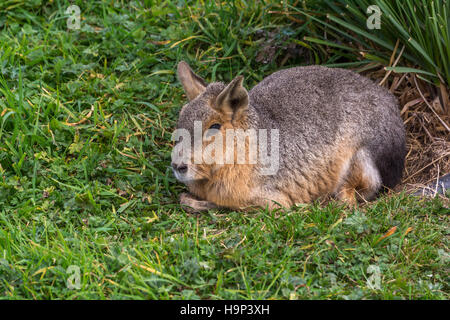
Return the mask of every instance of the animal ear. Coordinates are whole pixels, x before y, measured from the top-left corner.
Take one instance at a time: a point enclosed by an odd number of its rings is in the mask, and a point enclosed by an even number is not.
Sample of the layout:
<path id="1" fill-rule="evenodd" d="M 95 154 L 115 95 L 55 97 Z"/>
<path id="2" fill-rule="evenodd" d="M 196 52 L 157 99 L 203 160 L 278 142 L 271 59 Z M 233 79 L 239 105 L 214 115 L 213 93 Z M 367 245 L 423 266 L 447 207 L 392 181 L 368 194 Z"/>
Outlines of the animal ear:
<path id="1" fill-rule="evenodd" d="M 227 86 L 217 97 L 213 106 L 215 110 L 229 116 L 231 120 L 232 119 L 236 119 L 244 111 L 248 108 L 248 103 L 249 99 L 247 90 L 242 86 L 243 80 L 243 76 L 238 76 L 230 82 Z"/>
<path id="2" fill-rule="evenodd" d="M 177 70 L 178 77 L 184 88 L 185 92 L 187 96 L 190 101 L 194 99 L 199 95 L 205 90 L 207 85 L 205 81 L 200 77 L 194 73 L 187 63 L 181 60 L 178 65 Z"/>

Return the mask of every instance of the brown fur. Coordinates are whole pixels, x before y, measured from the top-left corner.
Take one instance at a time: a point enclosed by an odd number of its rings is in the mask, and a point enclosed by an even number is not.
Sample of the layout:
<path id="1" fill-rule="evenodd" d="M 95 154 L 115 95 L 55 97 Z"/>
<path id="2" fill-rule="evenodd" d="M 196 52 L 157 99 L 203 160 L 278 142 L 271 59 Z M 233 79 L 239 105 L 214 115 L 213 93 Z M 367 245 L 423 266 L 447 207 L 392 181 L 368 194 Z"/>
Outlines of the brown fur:
<path id="1" fill-rule="evenodd" d="M 237 77 L 227 85 L 220 83 L 207 84 L 191 70 L 186 63 L 181 62 L 177 72 L 190 101 L 182 108 L 177 127 L 193 131 L 194 121 L 202 121 L 204 132 L 214 124 L 219 124 L 225 140 L 226 129 L 277 129 L 280 133 L 280 166 L 276 174 L 269 176 L 260 174 L 261 164 L 189 164 L 187 172 L 182 177 L 176 172 L 189 189 L 192 196 L 183 196 L 182 203 L 198 211 L 206 210 L 216 206 L 237 209 L 243 209 L 254 206 L 274 208 L 281 206 L 288 207 L 297 203 L 308 203 L 320 197 L 331 194 L 351 205 L 373 199 L 382 185 L 391 186 L 400 180 L 405 153 L 404 129 L 395 100 L 392 95 L 369 80 L 347 70 L 314 66 L 282 70 L 266 78 L 249 92 L 243 86 L 243 77 Z M 248 140 L 246 140 L 247 159 L 249 156 Z M 224 139 L 224 151 L 229 147 Z M 237 144 L 234 149 L 236 161 Z M 203 140 L 203 147 L 209 144 Z"/>
<path id="2" fill-rule="evenodd" d="M 304 171 L 287 180 L 282 184 L 282 188 L 289 199 L 288 206 L 298 203 L 307 203 L 315 200 L 322 196 L 340 193 L 342 188 L 348 188 L 347 184 L 341 183 L 346 177 L 347 171 L 345 167 L 346 163 L 350 161 L 355 152 L 354 149 L 346 146 L 337 146 L 334 152 L 330 153 L 331 157 L 320 159 L 320 161 L 314 163 L 314 167 L 310 168 L 305 168 Z M 341 200 L 348 200 L 345 197 Z"/>
<path id="3" fill-rule="evenodd" d="M 222 207 L 226 207 L 234 209 L 242 209 L 252 204 L 249 202 L 254 186 L 252 177 L 254 176 L 252 173 L 254 165 L 246 164 L 224 164 L 219 167 L 211 165 L 202 164 L 195 167 L 202 172 L 207 172 L 208 177 L 214 175 L 214 179 L 199 183 L 195 183 L 190 186 L 190 191 L 196 196 L 201 199 L 205 199 Z M 230 114 L 216 114 L 205 122 L 205 128 L 209 128 L 213 123 L 221 123 L 222 126 L 220 130 L 225 138 L 223 139 L 224 153 L 227 148 L 225 136 L 226 129 L 234 129 L 239 128 L 246 129 L 248 126 L 245 121 L 245 117 L 235 117 L 233 120 Z M 234 152 L 235 150 L 234 158 L 235 162 L 237 158 L 237 146 L 235 143 Z M 248 151 L 248 140 L 246 140 L 247 159 L 249 158 Z M 204 147 L 209 144 L 204 141 Z M 189 205 L 193 205 L 192 201 Z"/>

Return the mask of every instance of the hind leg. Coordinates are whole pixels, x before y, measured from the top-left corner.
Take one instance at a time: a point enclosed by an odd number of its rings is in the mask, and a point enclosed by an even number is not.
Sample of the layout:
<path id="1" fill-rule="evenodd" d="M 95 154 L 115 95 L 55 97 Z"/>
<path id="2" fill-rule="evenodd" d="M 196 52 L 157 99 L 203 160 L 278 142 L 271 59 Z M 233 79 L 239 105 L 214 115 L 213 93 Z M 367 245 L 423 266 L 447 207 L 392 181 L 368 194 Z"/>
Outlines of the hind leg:
<path id="1" fill-rule="evenodd" d="M 351 205 L 355 205 L 358 201 L 368 201 L 373 199 L 376 195 L 381 185 L 381 180 L 379 172 L 368 152 L 361 148 L 351 159 L 346 171 L 342 175 L 341 182 L 336 192 L 337 198 Z"/>

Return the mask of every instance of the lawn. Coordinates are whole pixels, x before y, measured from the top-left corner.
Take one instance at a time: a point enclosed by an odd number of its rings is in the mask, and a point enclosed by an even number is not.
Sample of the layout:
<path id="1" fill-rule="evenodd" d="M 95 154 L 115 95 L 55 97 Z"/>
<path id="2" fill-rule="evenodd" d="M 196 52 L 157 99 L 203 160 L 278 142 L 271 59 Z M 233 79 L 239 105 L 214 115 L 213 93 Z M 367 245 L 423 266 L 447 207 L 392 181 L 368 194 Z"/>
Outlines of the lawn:
<path id="1" fill-rule="evenodd" d="M 186 213 L 176 201 L 185 188 L 175 180 L 170 168 L 171 136 L 180 108 L 187 101 L 175 72 L 178 61 L 185 60 L 207 81 L 229 81 L 238 74 L 245 75 L 245 84 L 249 89 L 273 71 L 291 66 L 326 63 L 297 41 L 307 35 L 309 22 L 303 25 L 290 16 L 276 13 L 282 11 L 278 3 L 174 1 L 31 1 L 10 0 L 0 3 L 0 298 L 8 299 L 449 299 L 449 208 L 445 200 L 414 197 L 404 192 L 386 195 L 371 203 L 352 209 L 337 202 L 311 204 L 273 211 L 235 212 L 215 209 L 200 215 Z M 76 3 L 81 11 L 80 29 L 68 29 L 66 9 Z"/>

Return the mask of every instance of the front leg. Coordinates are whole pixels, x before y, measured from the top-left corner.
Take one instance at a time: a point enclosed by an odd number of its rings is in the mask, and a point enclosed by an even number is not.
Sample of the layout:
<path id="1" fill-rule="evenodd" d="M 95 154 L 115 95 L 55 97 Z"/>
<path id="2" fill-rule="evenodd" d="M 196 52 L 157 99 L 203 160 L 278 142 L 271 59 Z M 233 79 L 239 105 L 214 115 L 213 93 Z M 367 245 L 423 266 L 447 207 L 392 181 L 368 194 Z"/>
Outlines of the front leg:
<path id="1" fill-rule="evenodd" d="M 198 213 L 209 210 L 210 209 L 215 209 L 219 208 L 218 206 L 211 202 L 203 200 L 199 200 L 189 193 L 182 193 L 180 196 L 180 203 L 185 211 L 189 212 L 190 213 Z"/>

